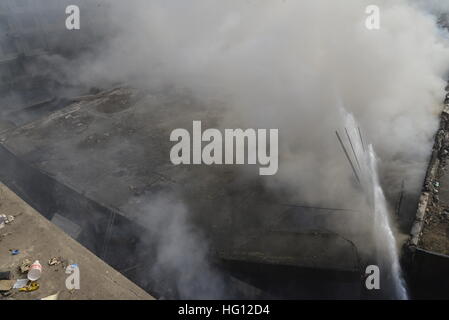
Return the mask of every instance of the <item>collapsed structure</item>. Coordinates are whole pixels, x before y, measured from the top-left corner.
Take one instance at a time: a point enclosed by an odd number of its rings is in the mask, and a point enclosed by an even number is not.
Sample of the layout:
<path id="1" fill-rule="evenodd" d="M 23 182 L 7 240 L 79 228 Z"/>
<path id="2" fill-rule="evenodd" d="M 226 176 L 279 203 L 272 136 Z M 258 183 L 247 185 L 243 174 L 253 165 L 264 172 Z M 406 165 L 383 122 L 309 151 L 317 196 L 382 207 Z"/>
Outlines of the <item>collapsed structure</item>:
<path id="1" fill-rule="evenodd" d="M 172 196 L 188 207 L 188 222 L 201 229 L 212 244 L 210 261 L 216 261 L 218 268 L 231 270 L 233 274 L 258 288 L 264 283 L 265 295 L 297 297 L 309 297 L 314 293 L 303 288 L 307 280 L 309 289 L 321 283 L 323 275 L 328 278 L 316 292 L 317 298 L 323 295 L 356 297 L 360 295 L 360 274 L 363 269 L 360 254 L 347 231 L 334 229 L 345 219 L 356 219 L 358 213 L 315 208 L 303 208 L 283 204 L 264 190 L 257 180 L 242 180 L 237 170 L 222 167 L 176 166 L 170 163 L 169 154 L 171 145 L 168 138 L 172 127 L 182 127 L 197 118 L 211 126 L 218 115 L 209 113 L 204 120 L 205 108 L 184 94 L 172 91 L 147 93 L 128 88 L 119 88 L 93 95 L 76 98 L 66 107 L 25 125 L 5 131 L 0 137 L 3 163 L 8 163 L 0 173 L 1 177 L 49 218 L 103 259 L 141 285 L 151 282 L 146 288 L 160 296 L 171 297 L 167 291 L 176 284 L 160 284 L 157 279 L 142 279 L 142 271 L 156 263 L 161 233 L 150 225 L 155 222 L 148 220 L 153 203 L 149 199 Z M 274 279 L 281 275 L 284 281 L 267 285 L 267 275 Z M 162 208 L 163 215 L 169 215 L 168 209 Z M 280 285 L 290 281 L 290 288 Z M 317 274 L 310 278 L 310 271 Z M 166 228 L 171 229 L 168 221 Z"/>
<path id="2" fill-rule="evenodd" d="M 198 261 L 212 265 L 227 285 L 225 294 L 217 297 L 357 298 L 370 296 L 363 288 L 364 267 L 371 262 L 357 247 L 367 235 L 366 230 L 344 230 L 349 221 L 360 219 L 359 212 L 334 208 L 307 207 L 300 204 L 290 204 L 265 189 L 258 179 L 245 177 L 240 171 L 224 167 L 174 166 L 170 161 L 170 133 L 173 128 L 189 127 L 194 120 L 201 120 L 208 127 L 214 127 L 222 115 L 219 108 L 208 109 L 205 101 L 197 101 L 187 92 L 170 88 L 148 91 L 122 86 L 109 88 L 79 88 L 63 91 L 69 84 L 57 82 L 47 71 L 46 55 L 56 53 L 67 56 L 88 48 L 96 39 L 82 37 L 87 33 L 67 33 L 64 27 L 64 0 L 48 6 L 57 9 L 52 13 L 30 0 L 26 7 L 19 1 L 0 2 L 0 33 L 0 91 L 3 97 L 0 113 L 0 179 L 47 218 L 112 266 L 159 298 L 196 298 L 194 283 L 209 283 L 210 272 L 202 274 Z M 445 110 L 411 237 L 407 259 L 410 281 L 417 292 L 440 286 L 435 294 L 443 293 L 449 285 L 440 279 L 447 266 L 447 229 L 445 169 L 447 152 L 447 114 Z M 209 246 L 196 258 L 202 239 L 178 250 L 170 246 L 170 239 L 190 228 L 200 231 Z M 160 253 L 166 246 L 180 258 L 174 262 Z M 83 28 L 90 28 L 88 15 L 83 17 Z M 186 272 L 193 281 L 179 276 Z M 57 97 L 53 92 L 69 92 Z M 177 204 L 157 207 L 161 200 L 163 204 Z M 177 243 L 189 240 L 181 237 Z"/>
<path id="3" fill-rule="evenodd" d="M 168 88 L 150 92 L 125 87 L 110 89 L 70 87 L 70 80 L 63 84 L 47 60 L 47 56 L 54 54 L 69 58 L 90 50 L 91 46 L 101 40 L 101 27 L 92 32 L 67 32 L 65 28 L 65 5 L 76 4 L 83 10 L 87 3 L 81 1 L 42 2 L 38 0 L 1 2 L 1 5 L 0 65 L 2 78 L 0 88 L 3 95 L 0 117 L 0 136 L 1 180 L 51 221 L 116 269 L 159 298 L 197 297 L 187 290 L 179 288 L 181 280 L 166 266 L 167 272 L 147 273 L 158 267 L 158 256 L 168 230 L 155 230 L 155 220 L 148 220 L 150 199 L 169 197 L 187 207 L 186 223 L 199 229 L 211 244 L 200 263 L 213 265 L 227 281 L 225 297 L 361 297 L 360 277 L 364 263 L 352 239 L 362 236 L 348 234 L 343 230 L 331 230 L 336 220 L 354 219 L 358 213 L 322 208 L 304 208 L 287 205 L 267 192 L 256 179 L 242 179 L 239 172 L 228 168 L 175 166 L 169 162 L 170 147 L 169 136 L 172 128 L 185 127 L 199 119 L 210 128 L 220 119 L 220 108 L 212 110 L 186 93 Z M 91 6 L 83 18 L 83 31 L 92 30 L 101 23 L 101 7 L 104 3 L 98 1 L 98 10 Z M 187 252 L 180 256 L 187 268 L 191 253 Z M 192 277 L 201 283 L 201 273 Z M 165 221 L 164 228 L 170 229 L 170 221 Z M 187 272 L 202 272 L 188 268 Z"/>
<path id="4" fill-rule="evenodd" d="M 449 93 L 442 113 L 440 126 L 436 134 L 431 156 L 417 210 L 414 223 L 410 233 L 410 238 L 406 246 L 406 258 L 411 285 L 419 298 L 436 298 L 448 297 L 449 282 L 445 275 L 449 266 L 449 179 L 447 174 L 449 150 Z"/>
<path id="5" fill-rule="evenodd" d="M 446 95 L 440 118 L 440 125 L 435 135 L 435 139 L 418 204 L 417 209 L 411 229 L 409 238 L 404 247 L 404 262 L 408 276 L 411 289 L 415 298 L 448 298 L 449 281 L 447 280 L 446 273 L 449 267 L 449 181 L 447 173 L 449 150 L 449 84 L 446 88 Z M 442 28 L 449 29 L 449 14 L 442 14 L 437 22 Z"/>

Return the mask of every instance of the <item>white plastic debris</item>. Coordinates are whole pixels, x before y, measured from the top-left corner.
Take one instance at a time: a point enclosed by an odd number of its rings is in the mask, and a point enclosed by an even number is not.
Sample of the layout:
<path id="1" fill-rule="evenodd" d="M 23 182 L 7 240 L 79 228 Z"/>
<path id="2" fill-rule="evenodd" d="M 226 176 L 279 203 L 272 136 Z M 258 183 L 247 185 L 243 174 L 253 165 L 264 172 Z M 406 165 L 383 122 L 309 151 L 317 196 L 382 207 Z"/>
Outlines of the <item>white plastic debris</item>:
<path id="1" fill-rule="evenodd" d="M 10 215 L 11 216 L 8 216 L 6 221 L 4 222 L 7 224 L 8 224 L 14 221 L 15 217 L 14 219 L 14 216 Z"/>
<path id="2" fill-rule="evenodd" d="M 30 267 L 29 271 L 27 276 L 30 281 L 37 281 L 40 277 L 42 273 L 42 266 L 38 260 L 36 260 Z"/>
<path id="3" fill-rule="evenodd" d="M 41 300 L 58 300 L 59 292 L 56 292 L 58 293 L 42 298 Z"/>
<path id="4" fill-rule="evenodd" d="M 28 279 L 18 279 L 15 283 L 13 287 L 14 289 L 18 289 L 22 288 L 26 286 L 28 282 Z"/>

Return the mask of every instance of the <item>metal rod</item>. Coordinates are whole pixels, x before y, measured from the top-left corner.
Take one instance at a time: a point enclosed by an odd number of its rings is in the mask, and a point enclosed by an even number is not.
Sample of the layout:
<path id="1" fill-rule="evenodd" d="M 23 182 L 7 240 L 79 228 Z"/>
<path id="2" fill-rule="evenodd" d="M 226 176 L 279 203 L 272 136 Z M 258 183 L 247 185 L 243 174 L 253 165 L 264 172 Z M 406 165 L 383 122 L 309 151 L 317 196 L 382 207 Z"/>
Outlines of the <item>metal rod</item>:
<path id="1" fill-rule="evenodd" d="M 360 140 L 361 141 L 364 152 L 366 152 L 365 146 L 362 136 L 361 131 L 359 126 L 358 129 Z"/>
<path id="2" fill-rule="evenodd" d="M 336 133 L 338 139 L 345 154 L 350 164 L 354 174 L 356 178 L 360 185 L 360 180 L 357 173 L 355 168 L 352 162 L 340 136 L 337 130 Z"/>
<path id="3" fill-rule="evenodd" d="M 347 130 L 347 128 L 345 128 L 345 131 L 351 147 L 353 154 L 358 166 L 359 170 L 361 170 L 361 167 L 359 162 L 353 145 L 349 134 Z"/>
<path id="4" fill-rule="evenodd" d="M 402 180 L 401 189 L 399 196 L 399 197 L 396 208 L 396 214 L 399 218 L 401 209 L 404 193 L 404 180 Z"/>

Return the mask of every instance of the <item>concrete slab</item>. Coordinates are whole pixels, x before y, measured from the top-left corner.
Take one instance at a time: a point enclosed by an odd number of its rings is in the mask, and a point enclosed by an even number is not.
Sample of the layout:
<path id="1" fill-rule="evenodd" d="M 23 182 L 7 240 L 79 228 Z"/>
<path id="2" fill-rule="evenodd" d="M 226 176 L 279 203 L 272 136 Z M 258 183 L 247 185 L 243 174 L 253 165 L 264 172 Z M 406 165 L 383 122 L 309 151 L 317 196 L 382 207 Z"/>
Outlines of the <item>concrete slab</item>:
<path id="1" fill-rule="evenodd" d="M 0 271 L 12 271 L 14 279 L 26 278 L 26 274 L 21 274 L 18 269 L 23 259 L 39 260 L 43 267 L 42 277 L 38 281 L 40 288 L 33 292 L 19 292 L 15 289 L 9 297 L 0 297 L 0 299 L 15 299 L 19 300 L 40 299 L 58 293 L 60 300 L 86 300 L 97 299 L 102 300 L 106 299 L 123 300 L 150 300 L 154 298 L 101 260 L 96 256 L 38 213 L 4 185 L 0 183 L 0 214 L 11 215 L 15 217 L 14 221 L 6 225 L 0 231 Z M 65 272 L 65 266 L 76 262 L 80 271 L 80 289 L 71 291 L 66 288 L 65 281 L 68 276 Z M 64 263 L 50 267 L 48 261 L 54 257 L 61 257 Z M 17 255 L 12 255 L 9 249 L 16 249 L 21 252 Z"/>
<path id="2" fill-rule="evenodd" d="M 267 177 L 258 176 L 258 166 L 247 167 L 246 171 L 236 166 L 175 166 L 170 161 L 170 133 L 177 128 L 185 128 L 190 131 L 194 120 L 200 120 L 204 128 L 227 128 L 224 112 L 215 101 L 197 101 L 188 93 L 171 89 L 152 92 L 144 92 L 131 88 L 118 88 L 74 99 L 73 103 L 45 117 L 0 134 L 0 159 L 10 164 L 0 171 L 0 178 L 24 198 L 30 198 L 34 205 L 49 219 L 60 225 L 77 240 L 128 277 L 158 297 L 177 297 L 168 291 L 177 286 L 167 280 L 151 279 L 159 284 L 148 283 L 146 269 L 152 267 L 162 237 L 151 227 L 146 206 L 152 206 L 151 200 L 160 195 L 180 203 L 186 208 L 186 220 L 189 226 L 199 230 L 207 241 L 211 258 L 217 258 L 217 252 L 250 251 L 249 240 L 265 237 L 267 231 L 304 232 L 302 240 L 309 244 L 311 251 L 320 251 L 325 244 L 327 253 L 318 261 L 313 255 L 298 250 L 289 252 L 297 267 L 308 267 L 315 263 L 331 268 L 354 270 L 352 261 L 348 264 L 341 256 L 341 250 L 348 250 L 348 256 L 353 258 L 353 248 L 342 241 L 316 241 L 310 231 L 327 231 L 354 239 L 354 235 L 343 229 L 345 219 L 357 219 L 358 215 L 341 211 L 294 208 L 284 205 L 290 201 L 264 187 Z M 264 243 L 263 253 L 277 255 L 285 237 L 276 235 Z M 175 279 L 170 273 L 162 279 Z"/>

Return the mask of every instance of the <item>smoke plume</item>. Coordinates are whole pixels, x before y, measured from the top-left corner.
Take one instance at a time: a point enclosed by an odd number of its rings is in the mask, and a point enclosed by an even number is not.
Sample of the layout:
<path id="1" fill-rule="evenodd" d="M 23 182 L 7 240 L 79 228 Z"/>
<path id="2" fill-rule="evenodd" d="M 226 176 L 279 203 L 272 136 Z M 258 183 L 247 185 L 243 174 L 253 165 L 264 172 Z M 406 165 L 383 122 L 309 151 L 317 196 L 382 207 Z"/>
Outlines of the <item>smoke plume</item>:
<path id="1" fill-rule="evenodd" d="M 344 130 L 344 121 L 340 111 L 343 107 L 357 119 L 364 137 L 372 143 L 379 157 L 380 175 L 387 197 L 395 195 L 404 180 L 406 192 L 415 193 L 420 189 L 438 120 L 449 64 L 449 44 L 446 32 L 436 24 L 441 15 L 449 10 L 445 1 L 367 0 L 309 0 L 300 1 L 278 0 L 193 0 L 189 1 L 135 0 L 131 4 L 120 1 L 107 1 L 108 5 L 100 8 L 104 13 L 107 27 L 100 31 L 108 36 L 99 48 L 71 60 L 58 56 L 47 57 L 71 83 L 79 83 L 86 87 L 102 84 L 103 88 L 119 82 L 144 89 L 168 86 L 189 90 L 197 101 L 218 101 L 207 106 L 211 109 L 225 107 L 219 124 L 220 128 L 279 128 L 279 170 L 276 176 L 259 178 L 265 187 L 275 193 L 281 190 L 290 201 L 306 204 L 359 209 L 363 202 L 358 198 L 359 188 L 335 136 L 335 130 Z M 196 231 L 190 229 L 185 206 L 168 196 L 149 200 L 141 210 L 147 214 L 141 222 L 155 231 L 164 228 L 156 268 L 172 268 L 177 276 L 183 297 L 192 297 L 192 291 L 185 291 L 196 282 L 179 268 L 187 266 L 189 270 L 205 267 L 210 279 L 219 279 L 203 264 L 208 249 Z M 373 4 L 380 6 L 380 30 L 369 30 L 365 27 L 366 7 Z M 207 294 L 207 289 L 195 291 Z M 223 285 L 217 280 L 216 287 Z M 184 253 L 195 251 L 194 255 Z"/>
<path id="2" fill-rule="evenodd" d="M 167 84 L 190 89 L 198 99 L 213 97 L 226 105 L 227 111 L 222 126 L 280 128 L 280 174 L 266 183 L 287 185 L 304 200 L 311 202 L 348 202 L 342 193 L 352 194 L 353 178 L 332 133 L 343 125 L 338 111 L 341 104 L 358 119 L 364 133 L 374 145 L 381 159 L 382 179 L 393 191 L 405 179 L 407 188 L 414 191 L 419 186 L 437 124 L 449 58 L 447 43 L 436 23 L 436 17 L 422 10 L 423 2 L 397 1 L 375 1 L 381 11 L 381 29 L 372 31 L 365 28 L 365 9 L 372 1 L 349 0 L 342 6 L 334 1 L 207 1 L 196 0 L 185 3 L 174 1 L 137 1 L 132 7 L 115 2 L 109 10 L 110 20 L 116 22 L 116 34 L 94 61 L 85 61 L 79 77 L 83 84 L 123 80 L 145 87 Z M 434 1 L 425 9 L 442 10 L 444 6 L 441 1 Z"/>

